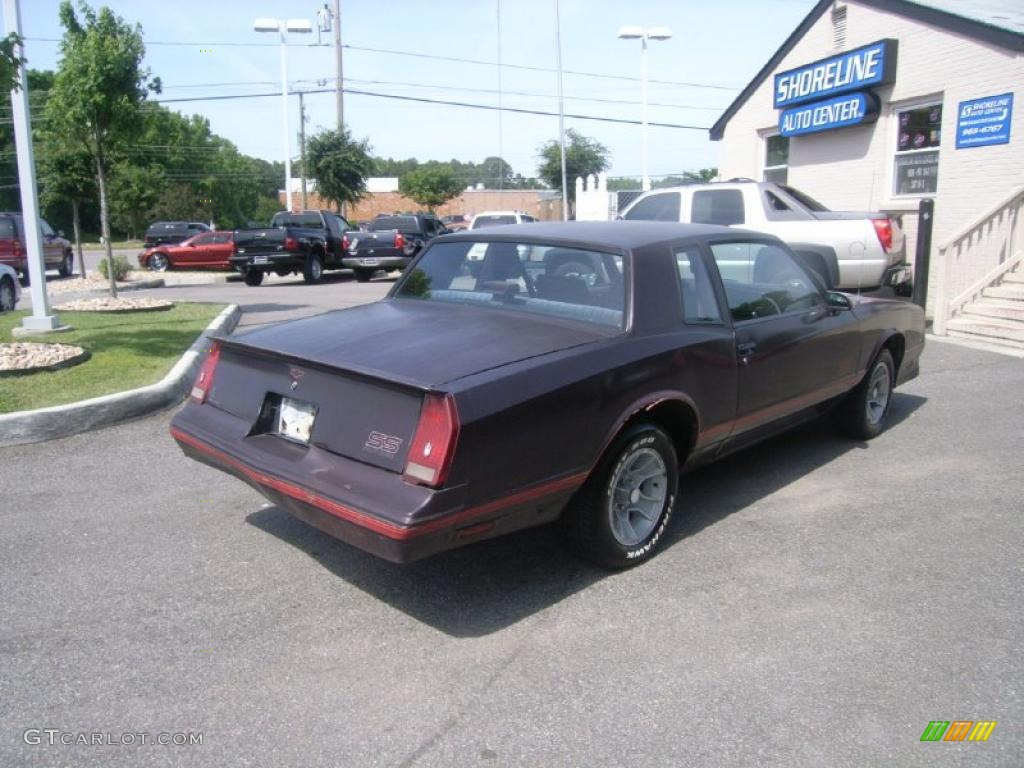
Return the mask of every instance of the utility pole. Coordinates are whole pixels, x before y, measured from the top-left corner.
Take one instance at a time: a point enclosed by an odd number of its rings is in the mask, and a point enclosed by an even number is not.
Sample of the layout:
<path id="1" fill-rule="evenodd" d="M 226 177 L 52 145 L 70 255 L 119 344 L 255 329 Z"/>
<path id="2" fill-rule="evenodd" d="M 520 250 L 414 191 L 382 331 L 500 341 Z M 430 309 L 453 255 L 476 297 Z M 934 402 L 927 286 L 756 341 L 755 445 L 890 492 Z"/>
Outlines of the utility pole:
<path id="1" fill-rule="evenodd" d="M 19 88 L 11 90 L 12 119 L 15 138 L 19 183 L 32 303 L 32 315 L 23 318 L 21 331 L 30 333 L 52 331 L 62 328 L 57 315 L 51 312 L 47 292 L 40 225 L 28 93 L 27 66 L 18 63 L 16 75 Z M 3 13 L 6 30 L 21 38 L 22 34 L 19 0 L 3 0 Z M 23 46 L 20 42 L 14 48 L 15 56 L 23 55 Z"/>
<path id="2" fill-rule="evenodd" d="M 307 195 L 307 165 L 306 156 L 305 123 L 306 119 L 304 107 L 304 91 L 298 91 L 300 114 L 299 139 L 300 143 L 301 179 L 301 188 L 302 210 L 308 210 Z"/>
<path id="3" fill-rule="evenodd" d="M 560 14 L 559 1 L 555 0 L 556 24 L 556 47 L 558 82 L 559 126 L 559 142 L 561 169 L 562 203 L 562 221 L 567 221 L 569 216 L 568 203 L 567 176 L 565 141 L 563 87 L 560 27 Z"/>
<path id="4" fill-rule="evenodd" d="M 337 128 L 340 132 L 344 126 L 343 105 L 343 69 L 340 21 L 340 0 L 333 0 L 333 41 L 335 53 L 336 69 L 336 100 Z"/>

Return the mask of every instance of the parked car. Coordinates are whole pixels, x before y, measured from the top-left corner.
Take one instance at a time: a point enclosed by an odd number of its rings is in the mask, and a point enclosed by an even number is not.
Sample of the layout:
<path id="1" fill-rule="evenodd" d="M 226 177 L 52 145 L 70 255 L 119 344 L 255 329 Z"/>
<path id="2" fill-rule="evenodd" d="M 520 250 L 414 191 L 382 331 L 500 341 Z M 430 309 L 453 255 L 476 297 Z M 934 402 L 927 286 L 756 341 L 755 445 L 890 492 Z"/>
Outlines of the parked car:
<path id="1" fill-rule="evenodd" d="M 531 223 L 537 221 L 537 219 L 521 211 L 511 210 L 513 211 L 489 211 L 478 214 L 473 217 L 469 226 L 469 229 L 473 230 L 485 227 L 509 224 Z"/>
<path id="2" fill-rule="evenodd" d="M 435 237 L 448 231 L 440 219 L 431 215 L 380 215 L 371 221 L 365 232 L 353 232 L 345 236 L 344 246 L 346 254 L 342 261 L 343 266 L 352 269 L 359 283 L 369 281 L 374 273 L 381 269 L 404 269 L 421 249 Z"/>
<path id="3" fill-rule="evenodd" d="M 473 217 L 463 214 L 447 215 L 440 218 L 447 230 L 452 232 L 467 229 Z"/>
<path id="4" fill-rule="evenodd" d="M 17 274 L 14 269 L 6 265 L 0 264 L 0 313 L 6 312 L 14 310 L 21 296 L 21 288 Z"/>
<path id="5" fill-rule="evenodd" d="M 189 402 L 173 419 L 170 431 L 186 454 L 248 482 L 275 503 L 330 534 L 385 559 L 402 562 L 560 518 L 577 551 L 607 568 L 633 566 L 654 554 L 676 505 L 686 509 L 686 494 L 676 495 L 679 473 L 831 409 L 841 430 L 861 440 L 875 436 L 885 427 L 893 387 L 917 376 L 924 342 L 924 313 L 913 303 L 828 292 L 782 241 L 769 235 L 721 227 L 647 222 L 558 222 L 456 233 L 434 241 L 414 261 L 384 300 L 217 340 L 200 371 Z M 481 262 L 466 257 L 479 242 L 487 247 Z"/>
<path id="6" fill-rule="evenodd" d="M 198 234 L 212 231 L 211 227 L 201 222 L 171 221 L 157 221 L 148 227 L 144 237 L 144 248 L 149 249 L 162 245 L 180 243 Z"/>
<path id="7" fill-rule="evenodd" d="M 0 216 L 0 264 L 9 266 L 21 275 L 24 282 L 28 284 L 29 276 L 24 223 L 21 212 L 2 212 Z M 57 269 L 61 277 L 68 277 L 74 273 L 74 257 L 70 242 L 63 237 L 63 232 L 55 232 L 45 219 L 39 218 L 45 269 Z"/>
<path id="8" fill-rule="evenodd" d="M 319 282 L 325 269 L 341 269 L 344 252 L 343 236 L 353 228 L 344 217 L 327 210 L 306 210 L 298 212 L 281 211 L 273 216 L 270 228 L 235 230 L 235 254 L 230 257 L 231 266 L 242 274 L 247 285 L 256 286 L 261 284 L 267 271 L 272 271 L 281 276 L 299 272 L 307 283 Z"/>
<path id="9" fill-rule="evenodd" d="M 900 218 L 881 213 L 859 212 L 833 212 L 809 196 L 792 187 L 771 182 L 733 180 L 729 182 L 697 184 L 653 190 L 640 196 L 623 211 L 622 219 L 684 222 L 740 226 L 776 235 L 788 243 L 822 279 L 828 287 L 849 291 L 869 291 L 884 287 L 892 288 L 898 295 L 909 296 L 912 291 L 912 272 L 905 259 L 905 241 Z"/>
<path id="10" fill-rule="evenodd" d="M 166 244 L 144 250 L 138 256 L 139 266 L 156 271 L 164 271 L 171 268 L 200 269 L 231 269 L 230 257 L 234 252 L 234 233 L 230 231 L 212 231 L 196 235 L 178 244 Z"/>

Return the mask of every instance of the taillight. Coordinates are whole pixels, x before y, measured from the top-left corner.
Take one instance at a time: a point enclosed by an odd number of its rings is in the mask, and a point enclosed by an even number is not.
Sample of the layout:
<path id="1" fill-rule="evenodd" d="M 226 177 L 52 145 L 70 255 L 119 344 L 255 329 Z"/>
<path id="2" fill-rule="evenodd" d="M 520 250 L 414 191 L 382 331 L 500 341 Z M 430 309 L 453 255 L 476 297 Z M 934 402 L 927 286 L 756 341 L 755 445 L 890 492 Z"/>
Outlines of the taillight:
<path id="1" fill-rule="evenodd" d="M 299 250 L 299 242 L 294 238 L 290 237 L 286 237 L 284 242 L 284 246 L 286 250 L 291 251 Z"/>
<path id="2" fill-rule="evenodd" d="M 893 240 L 893 230 L 892 221 L 888 218 L 883 219 L 873 219 L 871 220 L 883 250 L 887 252 L 891 251 Z"/>
<path id="3" fill-rule="evenodd" d="M 196 403 L 201 404 L 205 403 L 213 383 L 215 369 L 219 360 L 220 346 L 218 343 L 214 342 L 200 370 L 191 392 L 191 399 Z"/>
<path id="4" fill-rule="evenodd" d="M 350 246 L 350 241 L 346 233 L 342 238 L 342 249 L 347 251 Z"/>
<path id="5" fill-rule="evenodd" d="M 18 239 L 14 239 L 12 243 L 13 255 L 17 257 L 22 255 L 22 245 Z"/>
<path id="6" fill-rule="evenodd" d="M 394 238 L 394 248 L 403 248 L 405 243 L 404 237 L 402 233 L 396 232 Z"/>
<path id="7" fill-rule="evenodd" d="M 453 458 L 460 426 L 454 400 L 449 396 L 429 392 L 425 397 L 416 431 L 407 458 L 404 476 L 406 480 L 433 487 L 440 487 L 444 483 Z"/>

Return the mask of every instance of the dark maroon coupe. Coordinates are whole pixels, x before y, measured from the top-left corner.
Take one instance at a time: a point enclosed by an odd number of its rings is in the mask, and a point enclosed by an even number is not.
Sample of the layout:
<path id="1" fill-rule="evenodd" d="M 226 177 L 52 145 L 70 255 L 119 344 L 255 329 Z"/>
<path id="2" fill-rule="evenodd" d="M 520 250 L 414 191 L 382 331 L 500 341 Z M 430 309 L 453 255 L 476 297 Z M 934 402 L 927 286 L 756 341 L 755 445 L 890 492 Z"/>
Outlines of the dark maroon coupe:
<path id="1" fill-rule="evenodd" d="M 604 222 L 507 226 L 440 237 L 415 260 L 385 300 L 219 340 L 205 361 L 189 402 L 172 422 L 171 432 L 187 455 L 235 475 L 299 517 L 340 539 L 389 560 L 405 562 L 464 544 L 561 518 L 569 539 L 581 554 L 609 568 L 637 564 L 653 554 L 674 511 L 679 473 L 830 409 L 842 431 L 861 440 L 875 436 L 884 427 L 893 387 L 916 376 L 924 339 L 924 312 L 913 304 L 827 292 L 778 238 L 729 228 L 649 222 Z"/>

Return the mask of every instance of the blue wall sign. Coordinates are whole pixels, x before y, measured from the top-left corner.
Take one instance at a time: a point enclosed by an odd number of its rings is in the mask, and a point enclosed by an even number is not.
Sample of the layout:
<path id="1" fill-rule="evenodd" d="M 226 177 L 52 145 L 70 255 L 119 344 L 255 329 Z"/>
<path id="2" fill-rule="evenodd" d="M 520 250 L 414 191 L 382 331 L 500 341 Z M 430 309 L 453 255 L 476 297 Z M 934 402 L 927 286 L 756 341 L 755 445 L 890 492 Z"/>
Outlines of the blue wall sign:
<path id="1" fill-rule="evenodd" d="M 1009 143 L 1010 140 L 1014 93 L 1008 93 L 1000 95 L 980 98 L 959 103 L 956 132 L 956 149 Z"/>
<path id="2" fill-rule="evenodd" d="M 817 100 L 834 95 L 892 83 L 895 79 L 898 42 L 893 39 L 884 39 L 842 54 L 822 59 L 807 65 L 774 75 L 774 108 L 778 108 Z"/>
<path id="3" fill-rule="evenodd" d="M 784 110 L 779 115 L 779 133 L 784 136 L 794 136 L 873 122 L 878 118 L 880 101 L 877 96 L 870 92 L 847 94 L 829 99 Z"/>

